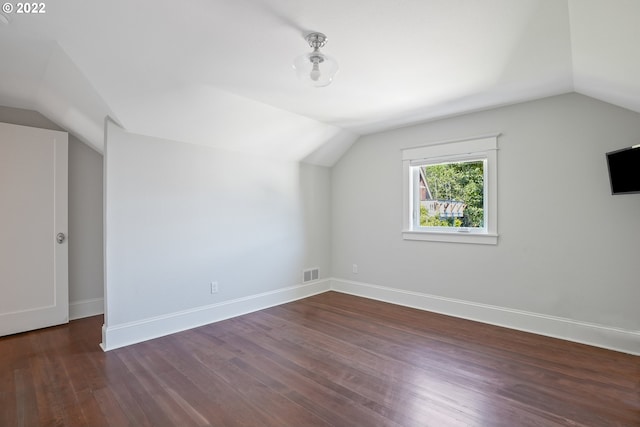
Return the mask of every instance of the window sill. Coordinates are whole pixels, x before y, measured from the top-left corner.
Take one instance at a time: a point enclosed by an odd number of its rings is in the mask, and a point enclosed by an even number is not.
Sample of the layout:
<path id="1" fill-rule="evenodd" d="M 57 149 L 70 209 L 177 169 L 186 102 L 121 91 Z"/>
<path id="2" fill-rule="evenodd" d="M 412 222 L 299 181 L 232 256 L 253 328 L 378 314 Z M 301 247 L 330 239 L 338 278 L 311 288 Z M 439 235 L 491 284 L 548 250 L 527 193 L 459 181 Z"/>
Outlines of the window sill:
<path id="1" fill-rule="evenodd" d="M 450 232 L 419 231 L 413 230 L 402 230 L 403 240 L 433 241 L 438 242 L 446 242 L 457 243 L 474 244 L 497 245 L 498 239 L 498 234 L 482 233 Z"/>

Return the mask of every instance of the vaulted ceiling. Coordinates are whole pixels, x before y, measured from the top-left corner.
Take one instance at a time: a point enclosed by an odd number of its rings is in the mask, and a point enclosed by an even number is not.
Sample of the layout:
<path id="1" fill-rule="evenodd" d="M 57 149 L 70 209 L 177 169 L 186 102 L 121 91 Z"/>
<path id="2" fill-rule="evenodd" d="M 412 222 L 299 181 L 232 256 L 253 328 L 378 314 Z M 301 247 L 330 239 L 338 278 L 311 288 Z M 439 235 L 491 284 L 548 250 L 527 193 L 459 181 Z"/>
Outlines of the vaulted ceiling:
<path id="1" fill-rule="evenodd" d="M 0 18 L 0 105 L 37 110 L 99 150 L 103 149 L 103 121 L 108 115 L 131 132 L 158 137 L 331 166 L 360 135 L 423 121 L 574 91 L 640 112 L 640 0 L 327 0 L 315 2 L 295 0 L 193 0 L 180 2 L 164 0 L 60 0 L 45 3 L 45 14 L 4 13 Z M 310 50 L 303 37 L 310 31 L 322 31 L 330 39 L 323 51 L 338 59 L 340 70 L 331 86 L 311 89 L 296 79 L 292 66 L 293 58 Z"/>

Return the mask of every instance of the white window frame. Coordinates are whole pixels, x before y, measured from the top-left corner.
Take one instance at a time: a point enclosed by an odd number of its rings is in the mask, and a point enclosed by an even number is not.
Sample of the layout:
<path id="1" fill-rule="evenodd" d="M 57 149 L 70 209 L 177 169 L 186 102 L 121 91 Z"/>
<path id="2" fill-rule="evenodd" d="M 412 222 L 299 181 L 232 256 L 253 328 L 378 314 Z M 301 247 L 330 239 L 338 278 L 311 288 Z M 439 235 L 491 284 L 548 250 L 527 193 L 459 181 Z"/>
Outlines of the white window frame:
<path id="1" fill-rule="evenodd" d="M 499 133 L 484 136 L 440 142 L 418 147 L 407 148 L 402 150 L 403 175 L 403 225 L 402 234 L 404 240 L 415 240 L 496 245 L 498 241 L 497 212 L 497 140 Z M 419 166 L 434 164 L 458 162 L 471 160 L 484 160 L 484 227 L 479 228 L 424 227 L 419 225 L 420 212 L 419 191 L 416 174 Z"/>

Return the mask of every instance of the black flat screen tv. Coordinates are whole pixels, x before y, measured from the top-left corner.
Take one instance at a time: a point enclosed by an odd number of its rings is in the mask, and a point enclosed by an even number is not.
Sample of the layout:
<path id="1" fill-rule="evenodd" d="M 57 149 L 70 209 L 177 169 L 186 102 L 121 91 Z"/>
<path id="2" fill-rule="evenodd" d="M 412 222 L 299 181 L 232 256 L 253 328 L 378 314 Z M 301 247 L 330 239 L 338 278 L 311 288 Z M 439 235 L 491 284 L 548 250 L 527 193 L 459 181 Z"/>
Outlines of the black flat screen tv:
<path id="1" fill-rule="evenodd" d="M 640 144 L 635 146 L 619 150 L 606 153 L 611 189 L 613 195 L 622 194 L 627 194 L 640 193 Z"/>

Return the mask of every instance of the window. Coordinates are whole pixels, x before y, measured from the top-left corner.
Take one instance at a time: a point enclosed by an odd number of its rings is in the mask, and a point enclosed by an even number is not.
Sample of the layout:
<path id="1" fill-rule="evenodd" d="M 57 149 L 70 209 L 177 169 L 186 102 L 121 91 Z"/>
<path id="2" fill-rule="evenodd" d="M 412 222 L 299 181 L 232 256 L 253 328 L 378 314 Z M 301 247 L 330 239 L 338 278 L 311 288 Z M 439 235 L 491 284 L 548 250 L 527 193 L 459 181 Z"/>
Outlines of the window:
<path id="1" fill-rule="evenodd" d="M 409 240 L 420 240 L 488 244 L 497 244 L 497 135 L 446 142 L 402 150 L 404 180 L 404 219 L 403 238 Z"/>

